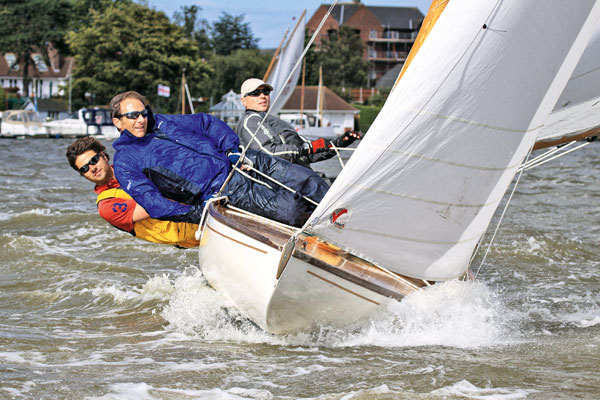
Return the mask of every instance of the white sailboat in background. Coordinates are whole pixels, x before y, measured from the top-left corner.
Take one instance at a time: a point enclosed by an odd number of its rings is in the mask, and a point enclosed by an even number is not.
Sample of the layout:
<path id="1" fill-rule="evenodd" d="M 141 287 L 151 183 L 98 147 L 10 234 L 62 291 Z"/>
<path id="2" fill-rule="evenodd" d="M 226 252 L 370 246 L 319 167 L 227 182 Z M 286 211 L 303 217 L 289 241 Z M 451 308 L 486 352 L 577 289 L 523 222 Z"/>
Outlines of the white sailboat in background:
<path id="1" fill-rule="evenodd" d="M 576 140 L 583 140 L 600 134 L 600 27 L 597 27 L 576 68 L 548 118 L 538 134 L 538 138 L 534 150 L 563 144 Z"/>
<path id="2" fill-rule="evenodd" d="M 296 69 L 290 78 L 290 73 L 301 56 L 303 51 L 306 19 L 306 10 L 304 10 L 297 22 L 288 40 L 274 60 L 275 64 L 273 69 L 269 68 L 263 80 L 271 85 L 277 93 L 282 92 L 277 96 L 273 96 L 270 111 L 271 114 L 276 116 L 292 94 L 300 75 L 300 69 Z"/>
<path id="3" fill-rule="evenodd" d="M 279 333 L 308 329 L 318 324 L 345 325 L 374 314 L 387 298 L 399 298 L 434 283 L 467 275 L 471 256 L 488 227 L 494 213 L 523 160 L 534 145 L 538 133 L 563 91 L 600 19 L 600 5 L 594 0 L 556 0 L 549 6 L 533 0 L 511 0 L 488 2 L 453 0 L 436 16 L 441 1 L 434 1 L 430 12 L 435 22 L 367 134 L 303 229 L 297 230 L 223 205 L 210 205 L 202 231 L 199 255 L 204 275 L 215 289 L 225 291 L 243 313 L 268 332 Z"/>

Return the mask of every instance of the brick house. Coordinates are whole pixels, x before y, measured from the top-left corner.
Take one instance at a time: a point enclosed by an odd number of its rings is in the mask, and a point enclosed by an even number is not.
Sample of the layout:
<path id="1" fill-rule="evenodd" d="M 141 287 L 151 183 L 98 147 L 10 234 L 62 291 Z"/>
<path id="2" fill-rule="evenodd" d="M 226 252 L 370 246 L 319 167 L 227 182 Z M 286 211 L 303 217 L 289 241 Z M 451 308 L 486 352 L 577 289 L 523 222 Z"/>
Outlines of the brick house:
<path id="1" fill-rule="evenodd" d="M 342 25 L 353 27 L 358 32 L 365 46 L 363 58 L 371 63 L 371 69 L 368 76 L 369 80 L 369 86 L 374 86 L 379 78 L 395 66 L 399 64 L 403 64 L 415 40 L 424 17 L 417 7 L 397 7 L 367 6 L 357 1 L 349 3 L 338 3 L 334 8 L 324 24 L 319 35 L 315 40 L 315 50 L 319 50 L 321 40 L 327 38 Z M 309 20 L 306 27 L 310 35 L 314 32 L 331 5 L 322 4 Z"/>
<path id="2" fill-rule="evenodd" d="M 60 55 L 56 49 L 50 44 L 47 49 L 50 62 L 49 67 L 46 63 L 41 53 L 35 53 L 31 56 L 35 62 L 29 65 L 28 75 L 30 79 L 29 86 L 29 95 L 43 99 L 64 94 L 63 88 L 68 86 L 68 82 L 73 66 L 73 57 L 67 57 Z M 0 55 L 0 85 L 4 88 L 16 88 L 22 96 L 23 90 L 22 65 L 15 65 L 16 55 L 10 52 Z"/>

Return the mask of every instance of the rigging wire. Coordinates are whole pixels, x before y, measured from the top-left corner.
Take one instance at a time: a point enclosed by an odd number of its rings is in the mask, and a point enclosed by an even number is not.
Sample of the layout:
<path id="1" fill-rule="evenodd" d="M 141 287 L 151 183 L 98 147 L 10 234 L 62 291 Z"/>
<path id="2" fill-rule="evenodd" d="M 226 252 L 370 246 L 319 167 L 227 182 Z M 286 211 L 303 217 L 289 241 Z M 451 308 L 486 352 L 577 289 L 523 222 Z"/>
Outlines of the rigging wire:
<path id="1" fill-rule="evenodd" d="M 320 23 L 308 42 L 303 51 L 303 52 L 286 78 L 285 82 L 289 81 L 305 56 L 320 31 L 326 20 L 328 18 L 337 2 L 337 0 L 334 0 L 327 12 L 323 17 Z M 269 108 L 260 122 L 256 130 L 252 135 L 249 141 L 250 144 L 254 139 L 257 133 L 262 127 L 273 106 L 277 101 L 283 92 L 284 87 L 280 88 L 276 97 L 270 104 Z M 235 170 L 243 160 L 248 147 L 242 149 L 241 156 L 230 172 L 223 184 L 216 195 L 216 196 L 220 196 L 225 187 L 229 182 L 235 172 Z"/>
<path id="2" fill-rule="evenodd" d="M 521 177 L 524 171 L 521 169 L 513 186 L 513 188 L 502 212 L 499 219 L 493 234 L 488 245 L 485 253 L 476 273 L 474 275 L 476 279 L 488 255 L 494 240 L 502 222 L 504 216 L 515 192 Z M 526 157 L 525 162 L 526 163 L 533 149 L 534 142 L 531 146 L 528 152 Z"/>

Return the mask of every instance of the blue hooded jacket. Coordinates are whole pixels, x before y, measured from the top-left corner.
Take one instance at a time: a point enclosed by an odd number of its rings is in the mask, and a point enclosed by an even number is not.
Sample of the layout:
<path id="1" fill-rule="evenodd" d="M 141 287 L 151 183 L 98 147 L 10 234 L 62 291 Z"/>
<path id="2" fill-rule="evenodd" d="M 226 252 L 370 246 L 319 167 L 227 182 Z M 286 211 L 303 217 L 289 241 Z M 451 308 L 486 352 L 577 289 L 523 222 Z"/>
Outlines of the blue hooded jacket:
<path id="1" fill-rule="evenodd" d="M 231 169 L 231 164 L 226 154 L 230 151 L 238 151 L 239 140 L 235 132 L 219 119 L 210 115 L 201 113 L 190 115 L 153 115 L 149 112 L 147 134 L 140 139 L 126 130 L 122 131 L 121 136 L 112 144 L 116 152 L 114 158 L 114 169 L 116 177 L 124 190 L 154 218 L 176 221 L 190 221 L 192 216 L 202 212 L 202 203 L 216 193 L 221 188 Z"/>

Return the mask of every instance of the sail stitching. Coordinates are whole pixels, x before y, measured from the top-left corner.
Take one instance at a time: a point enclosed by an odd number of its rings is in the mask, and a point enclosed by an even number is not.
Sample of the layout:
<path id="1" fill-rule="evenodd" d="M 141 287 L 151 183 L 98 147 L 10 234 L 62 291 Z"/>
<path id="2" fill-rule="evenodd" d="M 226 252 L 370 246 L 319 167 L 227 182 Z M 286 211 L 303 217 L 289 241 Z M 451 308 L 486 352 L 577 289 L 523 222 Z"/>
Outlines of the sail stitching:
<path id="1" fill-rule="evenodd" d="M 435 200 L 431 200 L 408 195 L 375 188 L 371 187 L 364 186 L 357 184 L 350 184 L 347 186 L 354 186 L 360 189 L 380 194 L 383 194 L 406 199 L 426 203 L 438 205 L 454 207 L 461 208 L 481 208 L 490 206 L 495 205 L 500 202 L 503 196 L 501 196 L 497 199 L 487 203 L 479 204 L 464 204 L 445 202 Z"/>
<path id="2" fill-rule="evenodd" d="M 519 163 L 505 167 L 487 167 L 460 163 L 442 159 L 427 156 L 422 154 L 391 148 L 383 150 L 392 152 L 410 157 L 417 158 L 427 161 L 429 161 L 446 164 L 447 165 L 465 168 L 478 170 L 489 171 L 505 171 L 517 168 L 522 164 Z"/>
<path id="3" fill-rule="evenodd" d="M 478 37 L 480 37 L 482 30 L 479 30 L 478 32 L 467 46 L 454 65 L 448 72 L 437 88 L 423 105 L 421 110 L 425 110 L 425 107 L 430 103 L 452 74 L 455 69 L 461 62 L 475 43 Z M 312 221 L 318 221 L 326 213 L 331 210 L 324 210 L 322 214 L 315 218 L 309 219 L 303 227 L 302 230 L 308 229 Z M 418 117 L 418 111 L 402 130 L 403 132 L 412 125 Z M 340 191 L 336 200 L 330 201 L 330 205 L 334 203 L 342 197 L 345 193 L 345 191 Z M 494 10 L 498 6 L 499 0 L 498 0 L 491 10 L 486 20 L 490 18 Z M 356 180 L 362 179 L 362 178 L 369 168 L 365 168 L 365 170 L 361 176 Z M 383 153 L 377 158 L 380 159 Z M 375 164 L 374 160 L 373 164 Z"/>
<path id="4" fill-rule="evenodd" d="M 417 115 L 422 114 L 438 118 L 452 121 L 488 129 L 521 134 L 526 133 L 533 132 L 540 129 L 544 125 L 542 124 L 534 128 L 526 129 L 520 129 L 508 128 L 484 123 L 448 115 L 445 115 L 425 110 L 424 109 L 420 110 L 412 108 L 399 108 L 406 111 L 416 113 Z"/>
<path id="5" fill-rule="evenodd" d="M 346 227 L 347 230 L 350 231 L 382 237 L 418 243 L 430 244 L 439 245 L 443 245 L 464 244 L 479 240 L 479 238 L 486 232 L 483 232 L 473 237 L 461 240 L 445 241 L 437 241 L 407 237 L 405 236 L 389 234 L 390 233 L 377 232 L 364 229 Z"/>

